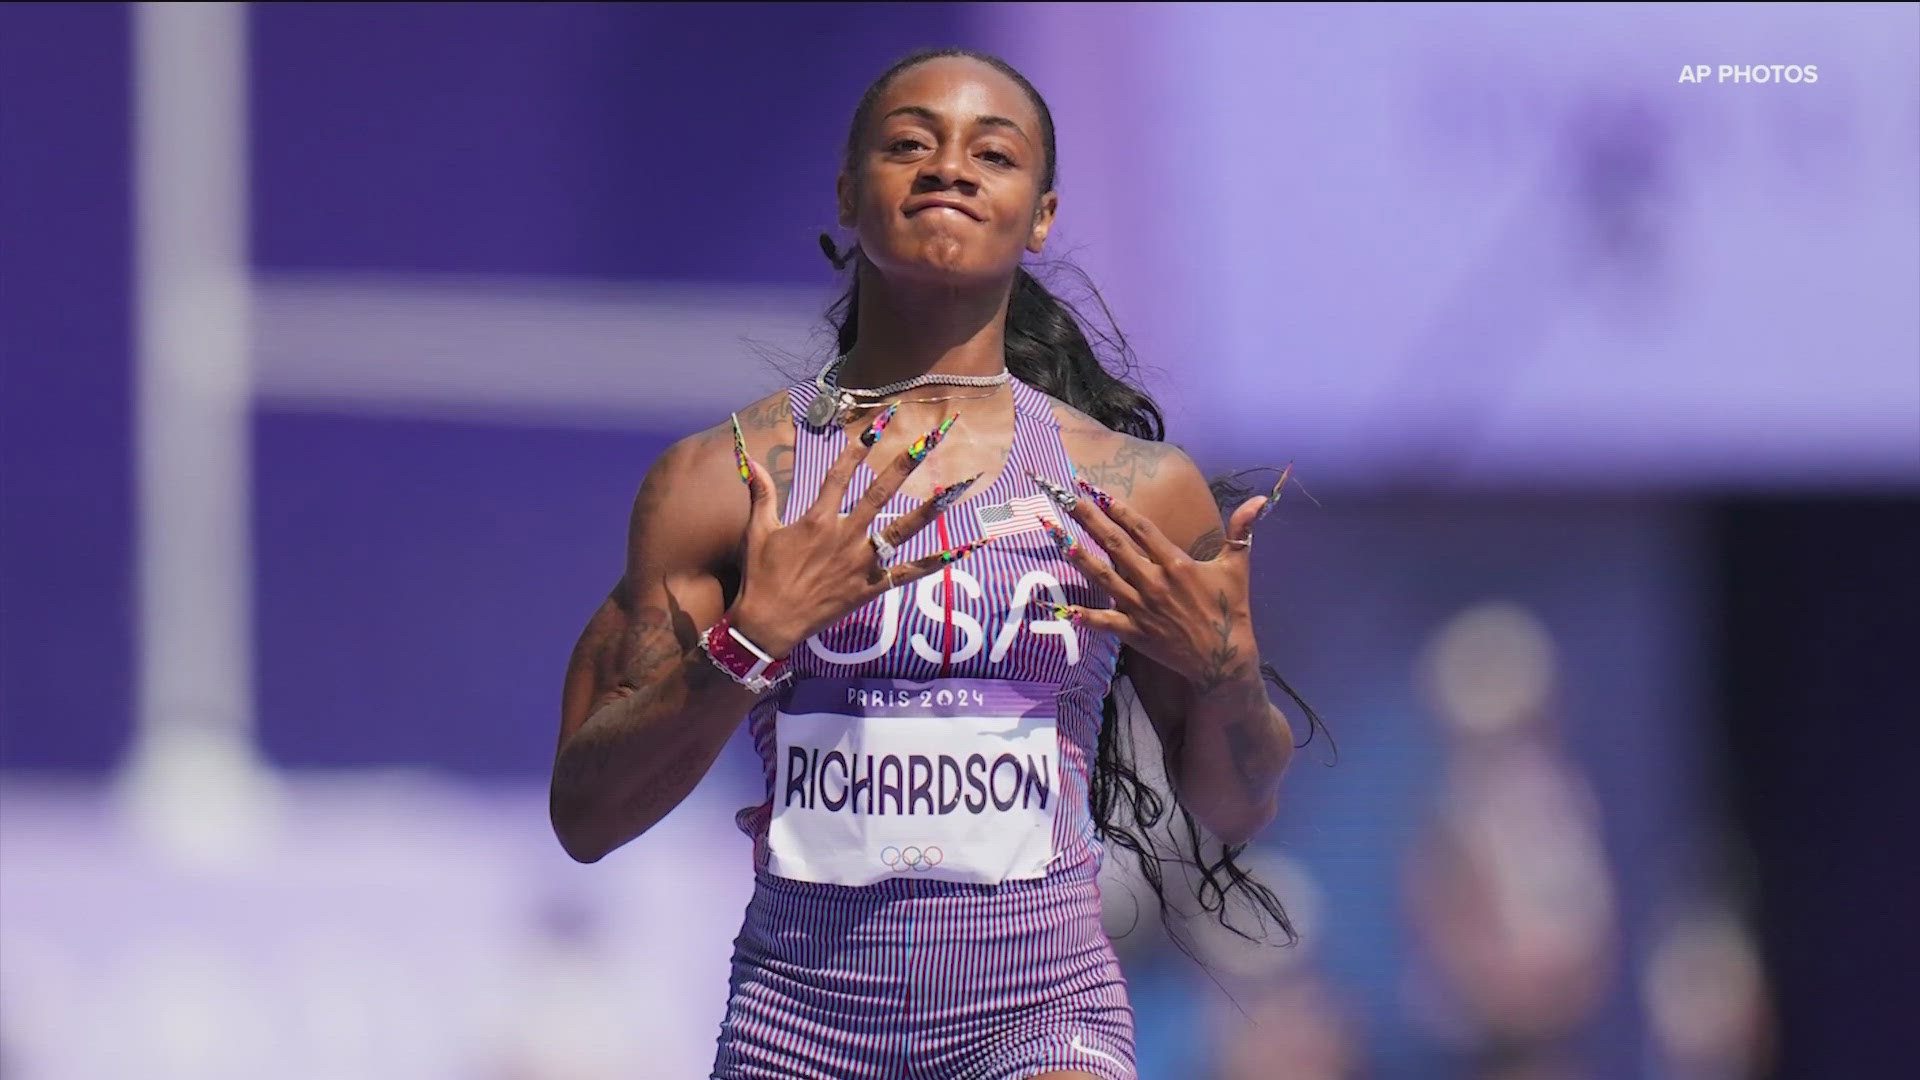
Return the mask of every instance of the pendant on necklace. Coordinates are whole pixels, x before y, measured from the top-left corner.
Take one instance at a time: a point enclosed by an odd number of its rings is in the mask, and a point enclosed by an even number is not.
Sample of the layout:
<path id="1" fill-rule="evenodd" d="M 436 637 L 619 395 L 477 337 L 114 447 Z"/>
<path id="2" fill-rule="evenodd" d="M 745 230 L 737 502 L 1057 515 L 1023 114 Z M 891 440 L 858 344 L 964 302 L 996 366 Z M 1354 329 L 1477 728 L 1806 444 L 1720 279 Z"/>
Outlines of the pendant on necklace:
<path id="1" fill-rule="evenodd" d="M 831 421 L 845 417 L 851 405 L 849 398 L 844 392 L 832 393 L 823 390 L 816 394 L 808 406 L 806 418 L 810 426 L 819 427 L 827 425 Z"/>

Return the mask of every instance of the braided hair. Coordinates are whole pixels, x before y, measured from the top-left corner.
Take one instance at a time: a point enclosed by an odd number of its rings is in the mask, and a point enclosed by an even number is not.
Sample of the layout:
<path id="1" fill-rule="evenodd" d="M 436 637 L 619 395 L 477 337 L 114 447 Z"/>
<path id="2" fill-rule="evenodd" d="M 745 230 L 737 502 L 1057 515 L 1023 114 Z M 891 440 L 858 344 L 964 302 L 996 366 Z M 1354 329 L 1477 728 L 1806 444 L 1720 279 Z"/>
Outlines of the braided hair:
<path id="1" fill-rule="evenodd" d="M 1169 864 L 1192 872 L 1195 896 L 1203 911 L 1213 913 L 1222 926 L 1249 940 L 1256 940 L 1230 920 L 1227 902 L 1237 893 L 1277 924 L 1291 946 L 1299 937 L 1281 902 L 1236 860 L 1246 845 L 1210 844 L 1192 814 L 1174 798 L 1164 797 L 1139 771 L 1129 724 L 1123 722 L 1114 690 L 1103 701 L 1098 749 L 1090 787 L 1090 809 L 1099 837 L 1132 853 L 1156 897 L 1163 922 L 1176 945 L 1190 956 L 1195 955 L 1169 916 L 1165 868 Z M 1069 404 L 1110 429 L 1147 440 L 1165 441 L 1163 414 L 1148 394 L 1129 381 L 1137 362 L 1095 287 L 1079 269 L 1057 260 L 1053 264 L 1076 275 L 1101 312 L 1105 330 L 1095 329 L 1099 350 L 1088 336 L 1088 323 L 1023 266 L 1015 270 L 1004 330 L 1006 367 L 1019 379 Z M 933 59 L 963 56 L 989 65 L 1012 79 L 1028 97 L 1039 116 L 1045 161 L 1039 190 L 1054 191 L 1057 159 L 1053 119 L 1042 96 L 1021 73 L 999 57 L 963 47 L 915 51 L 886 70 L 866 89 L 853 114 L 842 169 L 856 176 L 862 135 L 882 94 L 900 73 Z M 860 296 L 857 273 L 846 291 L 826 312 L 842 356 L 856 345 Z M 1210 479 L 1209 487 L 1222 510 L 1247 499 L 1254 490 L 1238 481 L 1247 470 Z M 1324 725 L 1315 711 L 1265 662 L 1260 672 L 1293 700 L 1309 720 L 1308 740 Z M 857 245 L 842 252 L 824 232 L 819 243 L 836 269 L 844 270 L 858 255 Z M 1180 825 L 1170 846 L 1154 830 L 1176 810 Z M 1183 746 L 1163 747 L 1168 775 L 1177 777 Z M 1113 357 L 1117 371 L 1103 364 L 1101 351 Z M 1114 678 L 1127 674 L 1123 652 Z"/>

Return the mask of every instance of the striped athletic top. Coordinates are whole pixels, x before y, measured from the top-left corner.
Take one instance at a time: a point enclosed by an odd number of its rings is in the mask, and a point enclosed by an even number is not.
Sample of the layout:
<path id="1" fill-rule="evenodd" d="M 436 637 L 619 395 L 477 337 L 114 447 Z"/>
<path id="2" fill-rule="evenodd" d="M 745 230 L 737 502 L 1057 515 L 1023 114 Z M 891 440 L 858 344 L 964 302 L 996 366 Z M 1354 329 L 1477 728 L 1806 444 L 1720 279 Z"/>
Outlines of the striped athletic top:
<path id="1" fill-rule="evenodd" d="M 753 841 L 754 869 L 765 874 L 777 770 L 774 719 L 796 684 L 812 678 L 973 679 L 1052 684 L 1056 689 L 1060 808 L 1053 824 L 1053 857 L 1046 875 L 1094 876 L 1102 853 L 1088 809 L 1089 780 L 1097 751 L 1102 703 L 1113 677 L 1120 642 L 1113 633 L 1075 626 L 1052 615 L 1052 602 L 1104 608 L 1110 600 L 1063 557 L 1033 516 L 1038 511 L 1058 522 L 1098 558 L 1106 557 L 1072 518 L 1060 514 L 1028 475 L 1028 469 L 1072 491 L 1074 470 L 1046 395 L 1015 377 L 1010 384 L 1016 414 L 1009 459 L 990 485 L 973 491 L 916 535 L 898 545 L 895 561 L 904 562 L 995 532 L 996 540 L 941 571 L 888 591 L 808 639 L 788 656 L 793 678 L 782 690 L 757 703 L 747 718 L 768 786 L 766 802 L 739 810 L 735 822 Z M 818 388 L 808 380 L 788 388 L 795 428 L 794 479 L 782 519 L 789 524 L 815 500 L 824 476 L 850 436 L 833 422 L 821 428 L 807 425 L 805 413 Z M 872 522 L 876 531 L 919 501 L 897 491 Z M 865 461 L 859 465 L 840 509 L 849 510 L 875 476 Z"/>

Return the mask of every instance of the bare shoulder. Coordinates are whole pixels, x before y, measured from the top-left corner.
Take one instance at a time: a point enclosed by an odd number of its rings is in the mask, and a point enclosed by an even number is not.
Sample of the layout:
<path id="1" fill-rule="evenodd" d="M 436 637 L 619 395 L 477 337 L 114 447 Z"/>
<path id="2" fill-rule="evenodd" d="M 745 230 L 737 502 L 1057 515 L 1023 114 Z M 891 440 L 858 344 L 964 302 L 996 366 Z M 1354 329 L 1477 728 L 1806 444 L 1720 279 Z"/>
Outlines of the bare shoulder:
<path id="1" fill-rule="evenodd" d="M 630 517 L 629 572 L 641 571 L 640 562 L 662 562 L 719 572 L 734 568 L 739 537 L 743 536 L 750 511 L 750 496 L 739 478 L 733 450 L 732 420 L 730 416 L 672 442 L 650 466 L 635 497 Z M 792 427 L 784 389 L 736 411 L 750 454 L 772 472 L 783 502 L 791 480 Z"/>
<path id="2" fill-rule="evenodd" d="M 1168 442 L 1150 440 L 1112 430 L 1085 413 L 1049 395 L 1065 448 L 1085 480 L 1120 498 L 1148 517 L 1183 550 L 1195 551 L 1217 543 L 1222 535 L 1220 512 L 1201 469 L 1183 448 Z"/>

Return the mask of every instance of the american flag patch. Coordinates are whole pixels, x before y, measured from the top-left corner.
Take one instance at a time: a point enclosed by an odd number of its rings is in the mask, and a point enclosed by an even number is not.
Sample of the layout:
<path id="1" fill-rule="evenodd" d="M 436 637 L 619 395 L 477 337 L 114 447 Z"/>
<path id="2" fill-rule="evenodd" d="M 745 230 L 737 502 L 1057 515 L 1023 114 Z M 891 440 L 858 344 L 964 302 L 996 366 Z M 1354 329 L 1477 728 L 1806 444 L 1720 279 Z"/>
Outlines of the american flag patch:
<path id="1" fill-rule="evenodd" d="M 1013 535 L 1043 528 L 1039 517 L 1043 515 L 1050 519 L 1058 519 L 1059 513 L 1050 499 L 1044 493 L 1016 499 L 1003 503 L 979 507 L 976 511 L 976 518 L 984 535 L 989 538 Z"/>

